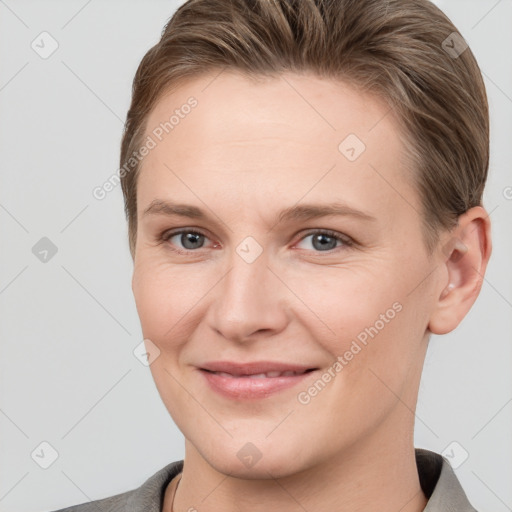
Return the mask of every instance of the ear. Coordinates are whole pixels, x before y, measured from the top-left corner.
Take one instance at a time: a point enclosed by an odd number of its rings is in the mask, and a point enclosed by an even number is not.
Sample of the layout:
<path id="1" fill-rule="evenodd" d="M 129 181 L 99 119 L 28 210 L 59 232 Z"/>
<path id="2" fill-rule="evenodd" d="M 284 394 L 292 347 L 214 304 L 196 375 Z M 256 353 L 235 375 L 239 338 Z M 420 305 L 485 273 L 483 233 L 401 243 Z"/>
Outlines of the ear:
<path id="1" fill-rule="evenodd" d="M 445 277 L 440 284 L 433 310 L 430 317 L 428 328 L 433 334 L 445 334 L 455 329 L 466 315 L 474 303 L 481 289 L 488 261 L 491 254 L 491 236 L 489 214 L 480 206 L 472 208 L 459 217 L 457 226 L 444 237 L 440 243 L 441 257 Z"/>

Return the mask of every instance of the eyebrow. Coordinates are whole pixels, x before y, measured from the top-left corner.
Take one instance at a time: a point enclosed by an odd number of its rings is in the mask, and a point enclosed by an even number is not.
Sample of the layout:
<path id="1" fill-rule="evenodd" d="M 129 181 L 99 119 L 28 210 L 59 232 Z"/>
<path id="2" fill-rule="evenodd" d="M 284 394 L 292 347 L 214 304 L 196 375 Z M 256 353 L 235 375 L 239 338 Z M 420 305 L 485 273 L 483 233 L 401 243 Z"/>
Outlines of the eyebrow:
<path id="1" fill-rule="evenodd" d="M 328 204 L 308 204 L 296 205 L 285 209 L 280 212 L 277 218 L 277 222 L 282 222 L 301 221 L 334 215 L 339 216 L 352 216 L 367 221 L 376 221 L 376 218 L 366 213 L 343 204 L 336 202 Z M 203 210 L 195 206 L 175 203 L 158 199 L 154 199 L 150 204 L 143 212 L 143 217 L 150 215 L 180 216 L 185 217 L 203 220 L 207 220 L 208 216 Z"/>

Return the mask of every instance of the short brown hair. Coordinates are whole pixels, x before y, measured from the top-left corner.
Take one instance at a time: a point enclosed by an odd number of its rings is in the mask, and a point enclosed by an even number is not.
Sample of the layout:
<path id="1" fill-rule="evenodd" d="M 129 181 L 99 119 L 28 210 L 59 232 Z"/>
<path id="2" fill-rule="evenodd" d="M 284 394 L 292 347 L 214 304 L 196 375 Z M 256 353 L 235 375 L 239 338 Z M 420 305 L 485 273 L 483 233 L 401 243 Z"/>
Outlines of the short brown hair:
<path id="1" fill-rule="evenodd" d="M 407 137 L 406 153 L 412 165 L 411 177 L 421 197 L 426 245 L 431 252 L 437 243 L 440 229 L 448 229 L 456 225 L 458 216 L 474 206 L 480 205 L 489 165 L 489 115 L 485 86 L 475 57 L 446 15 L 428 0 L 188 0 L 175 13 L 163 29 L 160 41 L 147 52 L 140 63 L 133 81 L 132 100 L 127 116 L 121 147 L 120 163 L 127 171 L 121 177 L 129 234 L 130 252 L 134 258 L 137 227 L 137 178 L 142 164 L 130 156 L 142 145 L 148 116 L 160 98 L 183 81 L 214 70 L 231 69 L 250 76 L 277 76 L 283 72 L 312 72 L 319 76 L 339 79 L 356 86 L 359 90 L 376 93 L 385 100 L 396 115 Z"/>

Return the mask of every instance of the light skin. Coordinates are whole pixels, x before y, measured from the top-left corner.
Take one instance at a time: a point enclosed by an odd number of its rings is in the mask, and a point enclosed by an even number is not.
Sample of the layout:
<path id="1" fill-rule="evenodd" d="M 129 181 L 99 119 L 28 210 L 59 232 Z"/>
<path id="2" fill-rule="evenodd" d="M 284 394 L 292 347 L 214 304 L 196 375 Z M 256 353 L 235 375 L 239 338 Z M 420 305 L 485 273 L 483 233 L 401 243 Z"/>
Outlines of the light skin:
<path id="1" fill-rule="evenodd" d="M 144 336 L 161 350 L 150 368 L 162 400 L 185 437 L 185 466 L 173 504 L 174 512 L 191 509 L 218 512 L 283 510 L 414 512 L 423 510 L 427 501 L 420 488 L 413 446 L 414 414 L 422 368 L 430 333 L 443 334 L 452 331 L 468 312 L 479 293 L 491 249 L 489 219 L 482 206 L 470 209 L 451 232 L 442 232 L 438 247 L 429 255 L 423 239 L 420 199 L 403 159 L 404 147 L 396 120 L 383 100 L 361 93 L 342 82 L 289 73 L 255 83 L 235 72 L 199 76 L 161 99 L 148 118 L 147 135 L 193 95 L 199 103 L 145 158 L 137 184 L 138 222 L 132 287 Z M 267 360 L 310 365 L 316 369 L 299 385 L 258 400 L 228 399 L 209 388 L 198 366 L 217 359 L 243 362 Z M 378 332 L 307 405 L 296 398 L 323 375 L 367 327 L 373 326 L 396 302 L 402 307 Z M 283 209 L 308 204 L 326 205 L 335 202 L 363 213 L 276 221 Z M 205 219 L 144 212 L 156 200 L 191 205 L 205 211 Z M 350 134 L 355 134 L 367 148 L 352 162 L 337 147 Z M 249 236 L 256 240 L 263 252 L 250 264 L 238 254 L 236 248 Z M 250 441 L 262 456 L 251 468 L 236 455 Z M 180 234 L 161 240 L 161 233 L 180 229 L 202 234 L 191 244 Z M 337 232 L 339 241 L 324 234 L 323 243 L 316 243 L 312 230 Z M 172 512 L 170 487 L 164 501 L 164 512 Z"/>

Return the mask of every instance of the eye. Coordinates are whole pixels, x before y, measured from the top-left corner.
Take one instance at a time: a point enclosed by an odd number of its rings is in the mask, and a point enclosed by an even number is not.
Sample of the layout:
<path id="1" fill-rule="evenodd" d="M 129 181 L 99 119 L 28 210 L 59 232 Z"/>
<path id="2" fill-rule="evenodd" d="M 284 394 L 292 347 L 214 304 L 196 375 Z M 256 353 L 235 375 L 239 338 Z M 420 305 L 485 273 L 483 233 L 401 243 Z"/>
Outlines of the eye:
<path id="1" fill-rule="evenodd" d="M 188 251 L 192 251 L 203 248 L 204 240 L 208 238 L 202 232 L 187 229 L 171 232 L 163 232 L 160 238 L 161 242 L 168 242 L 174 246 L 178 245 L 179 246 L 173 250 L 184 253 Z M 176 237 L 176 241 L 171 241 Z M 181 243 L 182 248 L 179 247 Z"/>
<path id="2" fill-rule="evenodd" d="M 316 252 L 325 252 L 339 248 L 339 245 L 349 247 L 353 245 L 353 243 L 351 239 L 345 235 L 329 230 L 315 230 L 305 235 L 301 240 L 300 243 L 302 243 L 311 236 L 311 245 Z M 306 249 L 310 249 L 307 246 Z"/>

